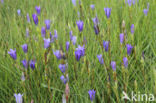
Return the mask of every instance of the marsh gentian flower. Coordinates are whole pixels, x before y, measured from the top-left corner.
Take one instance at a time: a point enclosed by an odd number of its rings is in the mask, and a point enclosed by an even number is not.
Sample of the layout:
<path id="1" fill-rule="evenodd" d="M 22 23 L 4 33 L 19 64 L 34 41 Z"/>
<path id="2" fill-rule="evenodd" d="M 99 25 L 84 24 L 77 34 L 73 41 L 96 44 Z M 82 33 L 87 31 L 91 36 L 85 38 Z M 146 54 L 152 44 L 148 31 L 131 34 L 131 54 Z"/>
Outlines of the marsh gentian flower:
<path id="1" fill-rule="evenodd" d="M 27 69 L 28 65 L 28 63 L 26 59 L 25 59 L 20 62 L 24 65 L 22 66 Z"/>
<path id="2" fill-rule="evenodd" d="M 8 51 L 8 53 L 15 61 L 17 59 L 16 52 L 16 50 L 10 49 L 10 51 Z"/>
<path id="3" fill-rule="evenodd" d="M 104 8 L 105 14 L 107 18 L 110 18 L 111 12 L 111 8 Z"/>
<path id="4" fill-rule="evenodd" d="M 76 5 L 76 0 L 72 0 L 72 3 L 75 7 Z"/>
<path id="5" fill-rule="evenodd" d="M 1 0 L 2 5 L 4 2 L 4 0 Z"/>
<path id="6" fill-rule="evenodd" d="M 98 61 L 99 59 L 100 64 L 104 64 L 103 57 L 102 59 L 102 54 L 98 54 L 100 55 L 97 55 Z"/>
<path id="7" fill-rule="evenodd" d="M 66 69 L 66 64 L 59 64 L 59 69 L 60 69 L 62 73 L 65 73 Z"/>
<path id="8" fill-rule="evenodd" d="M 95 9 L 95 5 L 93 4 L 91 4 L 90 7 L 93 11 Z"/>
<path id="9" fill-rule="evenodd" d="M 68 51 L 70 46 L 70 42 L 68 40 L 66 43 L 66 51 Z"/>
<path id="10" fill-rule="evenodd" d="M 50 45 L 50 41 L 51 43 L 50 39 L 45 39 L 44 37 L 44 48 L 48 48 Z"/>
<path id="11" fill-rule="evenodd" d="M 36 14 L 32 14 L 33 20 L 36 26 L 37 24 L 38 26 L 38 18 Z"/>
<path id="12" fill-rule="evenodd" d="M 144 9 L 143 11 L 145 15 L 146 17 L 148 13 L 148 9 Z"/>
<path id="13" fill-rule="evenodd" d="M 41 6 L 36 6 L 35 8 L 38 15 L 40 15 L 41 8 L 39 7 Z"/>
<path id="14" fill-rule="evenodd" d="M 54 30 L 54 35 L 55 41 L 58 37 L 57 30 Z"/>
<path id="15" fill-rule="evenodd" d="M 71 31 L 69 32 L 70 40 L 72 40 L 73 34 L 72 36 L 73 32 Z"/>
<path id="16" fill-rule="evenodd" d="M 21 10 L 19 8 L 17 11 L 18 16 L 22 15 L 21 14 Z"/>
<path id="17" fill-rule="evenodd" d="M 67 79 L 62 75 L 60 78 L 63 83 L 66 84 L 67 83 Z"/>
<path id="18" fill-rule="evenodd" d="M 149 3 L 147 3 L 147 8 L 149 11 Z"/>
<path id="19" fill-rule="evenodd" d="M 80 20 L 76 22 L 77 26 L 79 30 L 79 32 L 82 32 L 83 30 L 83 23 L 84 25 L 83 21 Z"/>
<path id="20" fill-rule="evenodd" d="M 46 36 L 46 29 L 47 28 L 43 27 L 41 29 L 41 34 L 43 38 Z"/>
<path id="21" fill-rule="evenodd" d="M 74 36 L 73 35 L 72 40 L 73 45 L 75 45 L 77 40 L 77 38 L 78 37 Z"/>
<path id="22" fill-rule="evenodd" d="M 124 34 L 122 32 L 120 35 L 120 43 L 122 44 L 124 41 Z"/>
<path id="23" fill-rule="evenodd" d="M 131 6 L 132 2 L 132 0 L 127 0 L 128 5 Z"/>
<path id="24" fill-rule="evenodd" d="M 94 31 L 97 36 L 99 33 L 98 27 L 94 25 Z"/>
<path id="25" fill-rule="evenodd" d="M 28 45 L 26 44 L 24 44 L 21 46 L 25 54 L 26 53 L 28 52 Z"/>
<path id="26" fill-rule="evenodd" d="M 103 46 L 106 52 L 108 51 L 109 47 L 109 41 L 104 41 L 103 39 Z"/>
<path id="27" fill-rule="evenodd" d="M 45 20 L 46 29 L 49 30 L 50 29 L 50 25 L 51 21 L 49 20 Z"/>
<path id="28" fill-rule="evenodd" d="M 16 103 L 22 103 L 23 101 L 22 96 L 24 95 L 19 93 L 19 94 L 14 93 L 16 94 L 14 94 L 16 101 Z"/>
<path id="29" fill-rule="evenodd" d="M 35 69 L 35 60 L 31 60 L 30 63 L 30 67 L 33 69 Z"/>
<path id="30" fill-rule="evenodd" d="M 58 50 L 54 51 L 53 52 L 53 53 L 56 57 L 58 60 L 62 58 L 61 52 Z"/>
<path id="31" fill-rule="evenodd" d="M 85 51 L 85 50 L 84 46 L 80 46 L 80 44 L 77 49 L 76 47 L 75 53 L 75 57 L 78 62 L 83 55 L 84 57 Z"/>
<path id="32" fill-rule="evenodd" d="M 54 41 L 54 37 L 50 31 L 50 38 L 52 44 Z"/>
<path id="33" fill-rule="evenodd" d="M 94 88 L 93 90 L 89 90 L 88 93 L 90 97 L 90 99 L 92 102 L 95 98 L 95 95 L 96 91 L 94 91 Z"/>
<path id="34" fill-rule="evenodd" d="M 132 24 L 131 27 L 131 34 L 134 34 L 134 24 Z"/>
<path id="35" fill-rule="evenodd" d="M 132 50 L 132 49 L 134 47 L 129 44 L 125 45 L 127 46 L 127 54 L 130 55 Z"/>
<path id="36" fill-rule="evenodd" d="M 111 66 L 114 72 L 115 70 L 116 72 L 116 62 L 114 61 L 111 62 Z"/>
<path id="37" fill-rule="evenodd" d="M 127 57 L 124 57 L 123 60 L 124 67 L 127 68 L 128 66 L 128 61 Z"/>
<path id="38" fill-rule="evenodd" d="M 96 17 L 92 19 L 95 26 L 96 26 L 100 23 L 99 22 L 97 15 Z"/>
<path id="39" fill-rule="evenodd" d="M 28 12 L 27 15 L 27 22 L 30 23 L 30 18 Z"/>

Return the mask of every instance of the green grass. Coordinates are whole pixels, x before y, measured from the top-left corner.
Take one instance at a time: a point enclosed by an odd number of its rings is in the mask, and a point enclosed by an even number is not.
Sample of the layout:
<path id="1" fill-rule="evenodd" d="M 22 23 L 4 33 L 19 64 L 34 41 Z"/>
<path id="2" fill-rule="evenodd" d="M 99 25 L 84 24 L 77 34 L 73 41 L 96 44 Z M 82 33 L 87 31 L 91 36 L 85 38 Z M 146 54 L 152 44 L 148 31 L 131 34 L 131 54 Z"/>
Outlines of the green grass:
<path id="1" fill-rule="evenodd" d="M 156 18 L 156 0 L 139 0 L 139 3 L 132 6 L 125 5 L 124 0 L 82 0 L 82 11 L 81 11 L 77 0 L 77 5 L 75 8 L 70 0 L 8 0 L 4 0 L 4 4 L 0 4 L 0 103 L 14 103 L 15 101 L 14 93 L 20 93 L 24 94 L 23 99 L 23 103 L 30 103 L 30 101 L 34 99 L 34 103 L 61 103 L 63 94 L 66 86 L 61 82 L 60 77 L 62 74 L 58 67 L 60 63 L 64 62 L 68 63 L 68 69 L 66 72 L 69 76 L 69 82 L 68 82 L 70 89 L 69 103 L 90 103 L 88 90 L 92 89 L 96 90 L 94 103 L 114 103 L 116 102 L 121 103 L 125 101 L 121 99 L 124 91 L 124 85 L 127 85 L 127 93 L 131 95 L 131 91 L 139 92 L 143 94 L 146 93 L 156 94 L 156 69 Z M 43 46 L 43 40 L 41 36 L 40 30 L 44 23 L 45 18 L 52 20 L 50 31 L 53 33 L 54 29 L 56 29 L 58 33 L 58 41 L 51 44 L 51 48 L 48 57 L 48 62 L 45 66 L 45 61 L 44 54 L 46 51 Z M 81 35 L 86 38 L 87 42 L 86 46 L 85 55 L 78 63 L 75 59 L 74 52 L 78 45 L 82 45 L 82 38 L 79 33 L 76 23 L 79 18 L 77 14 L 78 10 L 80 13 L 81 19 L 84 23 L 84 29 Z M 66 52 L 65 48 L 65 44 L 69 39 L 69 30 L 73 30 L 73 35 L 77 36 L 77 42 L 75 46 L 71 44 L 68 54 L 68 59 L 64 60 L 57 60 L 51 49 L 59 49 L 63 46 L 63 51 Z M 21 80 L 22 71 L 26 72 L 21 63 L 21 60 L 26 59 L 36 59 L 36 70 L 27 69 L 28 78 L 23 83 Z M 111 58 L 108 53 L 104 52 L 100 45 L 103 40 L 109 40 L 108 27 L 110 26 Z M 127 38 L 121 49 L 120 45 L 119 34 L 122 33 L 122 21 L 124 20 L 126 24 Z M 39 18 L 39 25 L 35 26 L 31 15 L 36 12 L 35 8 L 36 4 L 41 6 L 41 14 Z M 97 15 L 100 22 L 99 26 L 100 30 L 100 34 L 97 36 L 94 32 L 92 19 Z M 116 71 L 117 77 L 117 83 L 113 79 L 113 72 L 109 63 L 110 57 L 112 61 L 116 61 L 117 67 Z M 110 25 L 109 25 L 103 9 L 104 7 L 108 7 L 112 8 L 110 20 Z M 17 54 L 17 60 L 15 61 L 9 56 L 8 52 L 10 48 L 16 48 Z M 126 52 L 125 44 L 128 43 L 134 46 L 132 54 L 127 56 Z M 97 57 L 98 54 L 103 54 L 105 64 L 109 68 L 108 72 L 105 66 L 100 64 Z M 129 65 L 127 69 L 123 68 L 122 63 L 122 57 L 126 55 L 129 61 Z M 21 47 L 25 43 L 27 43 L 29 48 L 27 55 L 25 55 Z M 133 39 L 130 31 L 130 25 L 135 24 L 135 31 Z M 148 7 L 147 6 L 148 1 L 150 5 L 147 17 L 143 14 L 143 9 Z M 30 32 L 30 38 L 25 38 L 26 28 L 29 28 Z M 26 16 L 27 12 L 31 18 L 31 23 L 27 23 Z M 95 9 L 93 12 L 90 8 L 90 4 L 95 4 Z M 17 16 L 17 9 L 21 9 L 21 16 Z M 45 77 L 45 67 L 48 71 L 47 77 Z M 107 80 L 109 76 L 110 73 L 111 82 Z M 141 58 L 144 51 L 145 59 Z M 131 14 L 132 18 L 129 18 Z M 111 86 L 108 86 L 109 82 Z"/>

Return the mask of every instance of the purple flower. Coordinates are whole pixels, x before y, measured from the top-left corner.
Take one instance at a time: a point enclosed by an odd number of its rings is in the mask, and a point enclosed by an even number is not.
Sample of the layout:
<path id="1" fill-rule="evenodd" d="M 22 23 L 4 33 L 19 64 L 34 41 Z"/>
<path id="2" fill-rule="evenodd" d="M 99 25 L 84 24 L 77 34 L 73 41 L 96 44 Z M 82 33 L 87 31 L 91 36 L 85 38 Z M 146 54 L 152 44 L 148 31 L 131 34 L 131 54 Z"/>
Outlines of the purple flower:
<path id="1" fill-rule="evenodd" d="M 97 15 L 96 17 L 92 19 L 95 26 L 96 26 L 100 23 L 99 22 Z"/>
<path id="2" fill-rule="evenodd" d="M 95 9 L 95 5 L 93 4 L 91 4 L 90 7 L 93 11 Z"/>
<path id="3" fill-rule="evenodd" d="M 41 6 L 36 6 L 35 8 L 38 15 L 40 15 L 41 8 L 39 7 Z"/>
<path id="4" fill-rule="evenodd" d="M 111 12 L 111 8 L 104 8 L 105 14 L 107 17 L 108 18 L 110 18 Z"/>
<path id="5" fill-rule="evenodd" d="M 26 61 L 25 59 L 20 62 L 24 65 L 22 66 L 27 69 L 28 65 L 27 59 Z"/>
<path id="6" fill-rule="evenodd" d="M 72 0 L 72 3 L 75 7 L 76 5 L 76 0 Z"/>
<path id="7" fill-rule="evenodd" d="M 63 83 L 66 84 L 67 83 L 67 79 L 62 75 L 60 78 Z"/>
<path id="8" fill-rule="evenodd" d="M 70 31 L 69 33 L 70 37 L 70 39 L 71 41 L 73 36 L 72 33 L 74 32 Z"/>
<path id="9" fill-rule="evenodd" d="M 125 56 L 123 59 L 123 61 L 124 67 L 127 68 L 128 66 L 128 60 Z"/>
<path id="10" fill-rule="evenodd" d="M 131 34 L 134 34 L 134 24 L 132 24 L 131 27 Z"/>
<path id="11" fill-rule="evenodd" d="M 77 38 L 78 37 L 74 36 L 73 35 L 72 40 L 73 45 L 75 45 L 77 40 Z"/>
<path id="12" fill-rule="evenodd" d="M 2 5 L 4 2 L 4 0 L 1 0 Z"/>
<path id="13" fill-rule="evenodd" d="M 25 54 L 26 53 L 28 52 L 28 45 L 26 44 L 24 44 L 21 46 Z"/>
<path id="14" fill-rule="evenodd" d="M 132 2 L 132 0 L 127 0 L 128 5 L 131 6 Z"/>
<path id="15" fill-rule="evenodd" d="M 19 9 L 18 8 L 17 13 L 20 17 L 21 13 L 21 10 Z"/>
<path id="16" fill-rule="evenodd" d="M 133 0 L 133 5 L 135 5 L 135 0 Z"/>
<path id="17" fill-rule="evenodd" d="M 130 55 L 132 51 L 133 46 L 132 46 L 129 44 L 125 45 L 127 46 L 127 54 Z"/>
<path id="18" fill-rule="evenodd" d="M 17 59 L 16 52 L 16 50 L 10 49 L 10 51 L 8 51 L 8 53 L 15 61 Z"/>
<path id="19" fill-rule="evenodd" d="M 50 29 L 50 25 L 51 21 L 49 20 L 45 20 L 46 29 L 49 30 Z"/>
<path id="20" fill-rule="evenodd" d="M 68 51 L 70 46 L 70 42 L 68 40 L 66 43 L 66 51 Z"/>
<path id="21" fill-rule="evenodd" d="M 45 39 L 44 37 L 44 48 L 48 48 L 50 45 L 50 41 L 51 43 L 50 39 Z"/>
<path id="22" fill-rule="evenodd" d="M 111 62 L 111 66 L 114 72 L 115 70 L 116 72 L 116 62 L 114 61 Z"/>
<path id="23" fill-rule="evenodd" d="M 53 53 L 56 57 L 58 60 L 62 58 L 61 52 L 58 50 L 54 51 L 53 52 Z"/>
<path id="24" fill-rule="evenodd" d="M 147 3 L 147 9 L 149 9 L 149 3 Z"/>
<path id="25" fill-rule="evenodd" d="M 103 39 L 103 46 L 106 52 L 108 51 L 109 47 L 109 41 L 104 41 Z"/>
<path id="26" fill-rule="evenodd" d="M 26 28 L 26 37 L 29 37 L 29 30 L 30 29 Z"/>
<path id="27" fill-rule="evenodd" d="M 77 49 L 76 47 L 75 53 L 75 57 L 77 61 L 79 61 L 81 57 L 85 55 L 85 49 L 83 45 L 81 48 L 80 44 Z"/>
<path id="28" fill-rule="evenodd" d="M 23 101 L 22 96 L 24 95 L 19 93 L 19 94 L 14 93 L 16 94 L 14 94 L 16 101 L 16 103 L 22 103 Z"/>
<path id="29" fill-rule="evenodd" d="M 94 31 L 97 36 L 99 33 L 98 27 L 94 25 Z"/>
<path id="30" fill-rule="evenodd" d="M 54 37 L 51 33 L 50 31 L 50 39 L 52 44 L 54 41 Z"/>
<path id="31" fill-rule="evenodd" d="M 92 102 L 95 98 L 95 95 L 96 91 L 94 91 L 94 88 L 93 90 L 89 90 L 88 93 L 90 97 L 90 99 Z"/>
<path id="32" fill-rule="evenodd" d="M 42 37 L 45 37 L 46 35 L 46 28 L 44 27 L 41 28 L 41 33 Z"/>
<path id="33" fill-rule="evenodd" d="M 84 31 L 83 30 L 83 23 L 84 25 L 83 21 L 80 20 L 76 22 L 77 25 L 80 32 Z"/>
<path id="34" fill-rule="evenodd" d="M 27 15 L 27 22 L 30 23 L 30 18 L 28 12 Z"/>
<path id="35" fill-rule="evenodd" d="M 36 26 L 37 24 L 38 26 L 38 18 L 36 14 L 32 14 L 33 20 Z"/>
<path id="36" fill-rule="evenodd" d="M 120 35 L 120 43 L 122 44 L 124 41 L 124 34 L 122 32 Z"/>
<path id="37" fill-rule="evenodd" d="M 57 39 L 58 37 L 57 30 L 54 30 L 54 38 Z"/>
<path id="38" fill-rule="evenodd" d="M 66 64 L 59 64 L 59 69 L 60 69 L 62 73 L 65 73 L 66 69 Z"/>
<path id="39" fill-rule="evenodd" d="M 30 67 L 33 69 L 35 69 L 35 60 L 31 60 L 30 63 Z"/>
<path id="40" fill-rule="evenodd" d="M 143 11 L 145 15 L 146 17 L 148 13 L 148 9 L 144 9 Z"/>
<path id="41" fill-rule="evenodd" d="M 97 57 L 99 60 L 100 64 L 104 64 L 103 57 L 102 59 L 102 54 L 98 54 L 100 55 L 97 55 Z"/>

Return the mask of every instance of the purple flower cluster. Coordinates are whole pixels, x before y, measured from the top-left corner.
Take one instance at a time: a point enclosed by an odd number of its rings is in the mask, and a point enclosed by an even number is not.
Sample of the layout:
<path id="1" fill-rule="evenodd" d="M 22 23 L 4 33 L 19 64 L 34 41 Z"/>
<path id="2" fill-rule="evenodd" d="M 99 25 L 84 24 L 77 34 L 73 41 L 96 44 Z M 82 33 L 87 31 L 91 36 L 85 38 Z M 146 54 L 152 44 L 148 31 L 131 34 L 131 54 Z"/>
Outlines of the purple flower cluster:
<path id="1" fill-rule="evenodd" d="M 77 49 L 76 47 L 75 53 L 75 57 L 77 61 L 79 61 L 81 57 L 85 55 L 85 50 L 84 45 L 82 46 L 79 45 Z"/>

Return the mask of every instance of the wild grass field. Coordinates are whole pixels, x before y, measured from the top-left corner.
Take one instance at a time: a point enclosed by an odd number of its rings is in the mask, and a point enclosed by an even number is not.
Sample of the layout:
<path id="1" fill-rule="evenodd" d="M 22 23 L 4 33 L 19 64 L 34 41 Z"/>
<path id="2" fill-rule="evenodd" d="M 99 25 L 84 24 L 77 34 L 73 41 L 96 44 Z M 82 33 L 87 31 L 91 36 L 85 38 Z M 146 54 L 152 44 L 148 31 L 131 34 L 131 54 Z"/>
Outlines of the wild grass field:
<path id="1" fill-rule="evenodd" d="M 156 0 L 1 0 L 0 5 L 0 103 L 91 103 L 132 103 L 136 102 L 149 103 L 155 103 L 156 99 Z M 126 93 L 129 98 L 123 98 Z M 131 94 L 136 94 L 135 99 Z"/>

